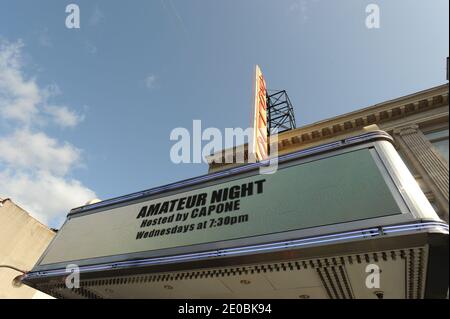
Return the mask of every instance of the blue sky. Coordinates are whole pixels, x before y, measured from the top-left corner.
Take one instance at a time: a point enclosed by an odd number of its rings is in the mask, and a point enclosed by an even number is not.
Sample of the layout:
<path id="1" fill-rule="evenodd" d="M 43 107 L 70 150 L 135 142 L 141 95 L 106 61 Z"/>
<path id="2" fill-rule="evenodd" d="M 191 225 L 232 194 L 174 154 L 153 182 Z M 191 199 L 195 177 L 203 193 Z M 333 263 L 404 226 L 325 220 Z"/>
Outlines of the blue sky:
<path id="1" fill-rule="evenodd" d="M 0 112 L 0 155 L 0 163 L 0 197 L 11 197 L 45 223 L 58 227 L 70 208 L 93 196 L 105 199 L 203 174 L 208 170 L 205 164 L 174 164 L 170 159 L 170 132 L 177 127 L 191 128 L 193 119 L 201 119 L 203 127 L 249 127 L 253 69 L 256 63 L 262 67 L 269 89 L 286 89 L 294 105 L 298 125 L 306 124 L 445 83 L 445 61 L 449 49 L 448 0 L 419 1 L 415 0 L 380 1 L 345 0 L 339 1 L 310 0 L 246 1 L 230 0 L 224 1 L 188 0 L 120 1 L 2 0 L 0 4 L 0 40 L 4 66 L 0 71 Z M 65 7 L 70 3 L 78 3 L 81 13 L 81 29 L 67 29 Z M 370 3 L 378 4 L 381 11 L 381 29 L 367 29 L 365 8 Z M 15 100 L 25 111 L 15 112 L 11 108 Z M 19 91 L 13 84 L 21 84 Z"/>

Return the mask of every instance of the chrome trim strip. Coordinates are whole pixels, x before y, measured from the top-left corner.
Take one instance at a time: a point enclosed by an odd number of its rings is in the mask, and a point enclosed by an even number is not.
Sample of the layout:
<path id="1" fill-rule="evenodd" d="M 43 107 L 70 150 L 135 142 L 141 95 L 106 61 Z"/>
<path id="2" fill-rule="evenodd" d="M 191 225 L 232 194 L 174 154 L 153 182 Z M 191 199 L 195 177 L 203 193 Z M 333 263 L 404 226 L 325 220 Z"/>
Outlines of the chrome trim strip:
<path id="1" fill-rule="evenodd" d="M 443 227 L 444 228 L 448 230 L 449 229 L 449 225 L 448 225 L 443 222 L 436 222 L 432 221 L 434 222 L 425 222 L 417 224 L 417 225 L 422 226 L 426 226 L 430 225 Z M 403 225 L 387 226 L 383 227 L 383 229 L 388 229 L 386 230 L 402 228 L 411 227 L 411 224 L 405 224 L 407 225 Z"/>
<path id="2" fill-rule="evenodd" d="M 448 228 L 441 227 L 435 226 L 424 226 L 419 229 L 419 228 L 412 226 L 414 227 L 400 229 L 394 230 L 388 230 L 384 231 L 385 234 L 389 234 L 394 233 L 408 231 L 414 231 L 431 230 L 437 230 L 443 232 L 448 232 Z"/>

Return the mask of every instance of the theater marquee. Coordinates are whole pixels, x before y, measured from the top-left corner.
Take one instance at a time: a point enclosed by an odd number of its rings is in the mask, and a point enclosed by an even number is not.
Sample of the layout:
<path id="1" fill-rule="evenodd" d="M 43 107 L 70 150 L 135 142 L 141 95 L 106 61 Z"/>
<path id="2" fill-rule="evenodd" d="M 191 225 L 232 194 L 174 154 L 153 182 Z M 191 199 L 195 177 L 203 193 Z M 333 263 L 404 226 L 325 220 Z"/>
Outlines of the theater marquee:
<path id="1" fill-rule="evenodd" d="M 313 161 L 280 169 L 276 174 L 264 176 L 256 175 L 225 182 L 219 179 L 211 185 L 185 189 L 169 196 L 150 197 L 137 202 L 83 214 L 71 216 L 46 254 L 41 264 L 47 264 L 133 253 L 217 242 L 283 232 L 402 213 L 378 169 L 371 153 L 367 148 L 333 157 Z"/>

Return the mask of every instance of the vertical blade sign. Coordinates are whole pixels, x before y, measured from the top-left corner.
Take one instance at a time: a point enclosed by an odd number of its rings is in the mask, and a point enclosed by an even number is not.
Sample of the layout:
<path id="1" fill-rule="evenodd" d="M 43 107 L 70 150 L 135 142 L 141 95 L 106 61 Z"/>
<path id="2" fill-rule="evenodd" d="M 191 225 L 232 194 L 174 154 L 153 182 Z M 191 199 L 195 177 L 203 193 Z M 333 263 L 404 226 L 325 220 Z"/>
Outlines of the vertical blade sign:
<path id="1" fill-rule="evenodd" d="M 252 152 L 255 157 L 256 161 L 264 160 L 268 158 L 268 144 L 267 121 L 267 92 L 266 85 L 261 69 L 257 64 L 255 75 L 254 100 L 253 137 L 253 146 Z"/>

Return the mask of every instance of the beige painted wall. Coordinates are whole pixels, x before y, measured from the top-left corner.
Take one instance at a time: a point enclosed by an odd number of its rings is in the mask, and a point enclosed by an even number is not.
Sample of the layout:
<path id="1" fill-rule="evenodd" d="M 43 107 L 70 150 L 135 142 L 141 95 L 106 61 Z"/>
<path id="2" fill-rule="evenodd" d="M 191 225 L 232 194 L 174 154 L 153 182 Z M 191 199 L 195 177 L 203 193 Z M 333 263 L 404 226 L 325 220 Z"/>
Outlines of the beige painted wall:
<path id="1" fill-rule="evenodd" d="M 0 199 L 0 265 L 10 265 L 26 271 L 31 269 L 35 264 L 55 235 L 53 231 L 33 218 L 24 210 L 8 199 Z M 17 288 L 12 285 L 13 278 L 21 274 L 11 269 L 0 268 L 0 298 L 42 298 L 46 296 L 27 286 L 23 285 Z"/>

